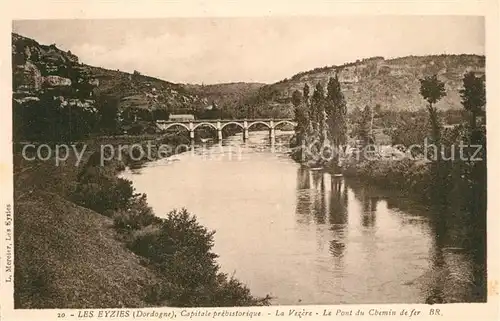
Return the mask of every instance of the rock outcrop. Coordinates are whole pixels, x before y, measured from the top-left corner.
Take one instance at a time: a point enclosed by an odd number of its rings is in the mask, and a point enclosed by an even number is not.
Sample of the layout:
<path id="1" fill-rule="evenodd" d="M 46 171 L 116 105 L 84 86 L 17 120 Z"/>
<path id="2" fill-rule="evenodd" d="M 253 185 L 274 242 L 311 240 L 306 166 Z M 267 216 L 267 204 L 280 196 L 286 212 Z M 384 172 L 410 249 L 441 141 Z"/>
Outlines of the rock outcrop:
<path id="1" fill-rule="evenodd" d="M 24 103 L 44 94 L 51 93 L 55 96 L 63 95 L 67 104 L 74 99 L 82 100 L 78 103 L 70 103 L 79 106 L 89 106 L 90 100 L 94 100 L 100 96 L 113 97 L 119 102 L 119 110 L 123 112 L 130 109 L 138 110 L 145 109 L 149 110 L 158 109 L 183 112 L 190 112 L 197 107 L 203 106 L 203 99 L 197 95 L 193 95 L 181 85 L 142 75 L 138 72 L 130 73 L 91 66 L 81 63 L 76 55 L 70 52 L 58 49 L 55 44 L 49 45 L 43 45 L 32 39 L 13 33 L 12 38 L 13 84 L 13 98 L 19 103 Z M 83 90 L 88 91 L 88 95 L 82 95 Z"/>
<path id="2" fill-rule="evenodd" d="M 71 88 L 71 90 L 64 90 L 63 93 L 66 99 L 74 98 L 83 99 L 88 99 L 92 98 L 94 88 L 98 86 L 98 82 L 82 69 L 77 56 L 71 53 L 60 50 L 54 45 L 42 45 L 32 39 L 21 36 L 17 34 L 12 34 L 13 89 L 13 98 L 17 103 L 22 104 L 32 101 L 36 101 L 43 95 L 51 94 L 55 97 L 61 95 L 60 88 L 65 87 Z M 88 85 L 87 91 L 83 91 L 76 84 L 83 84 Z"/>
<path id="3" fill-rule="evenodd" d="M 393 110 L 414 110 L 424 107 L 425 103 L 419 92 L 420 86 L 419 79 L 432 74 L 437 74 L 439 79 L 444 82 L 447 95 L 436 105 L 440 109 L 457 109 L 462 108 L 459 91 L 463 86 L 462 80 L 465 73 L 472 71 L 480 75 L 485 75 L 485 56 L 469 55 L 459 55 L 412 56 L 387 60 L 382 57 L 377 57 L 365 59 L 339 66 L 328 66 L 300 73 L 276 83 L 262 87 L 257 93 L 247 99 L 245 103 L 262 109 L 279 106 L 283 113 L 293 114 L 293 107 L 291 103 L 292 93 L 296 90 L 302 91 L 306 82 L 312 91 L 318 82 L 326 86 L 329 77 L 338 76 L 347 103 L 348 111 L 356 107 L 361 109 L 368 105 L 372 107 L 379 105 L 384 109 Z"/>

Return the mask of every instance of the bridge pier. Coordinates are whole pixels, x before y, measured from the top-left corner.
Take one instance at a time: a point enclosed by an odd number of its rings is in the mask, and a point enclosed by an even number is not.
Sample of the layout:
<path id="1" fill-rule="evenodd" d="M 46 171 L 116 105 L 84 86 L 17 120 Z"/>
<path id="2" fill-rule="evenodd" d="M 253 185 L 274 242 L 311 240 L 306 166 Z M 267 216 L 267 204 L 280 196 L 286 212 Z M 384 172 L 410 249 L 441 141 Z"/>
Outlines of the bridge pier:
<path id="1" fill-rule="evenodd" d="M 190 130 L 189 134 L 190 136 L 190 141 L 192 145 L 195 143 L 195 135 L 194 130 Z"/>
<path id="2" fill-rule="evenodd" d="M 271 139 L 275 139 L 275 130 L 274 128 L 270 128 L 269 131 L 269 138 Z"/>
<path id="3" fill-rule="evenodd" d="M 249 136 L 248 123 L 247 119 L 246 121 L 245 119 L 243 122 L 243 141 L 246 142 Z"/>
<path id="4" fill-rule="evenodd" d="M 269 132 L 269 138 L 272 146 L 275 142 L 275 134 L 274 121 L 272 120 L 270 120 L 269 125 L 270 125 Z"/>
<path id="5" fill-rule="evenodd" d="M 192 146 L 193 145 L 195 144 L 195 140 L 194 125 L 192 121 L 189 121 L 188 126 L 189 134 L 190 138 L 190 142 Z"/>
<path id="6" fill-rule="evenodd" d="M 221 142 L 223 138 L 222 135 L 222 130 L 220 121 L 217 121 L 216 126 L 217 132 L 217 136 L 218 142 Z"/>

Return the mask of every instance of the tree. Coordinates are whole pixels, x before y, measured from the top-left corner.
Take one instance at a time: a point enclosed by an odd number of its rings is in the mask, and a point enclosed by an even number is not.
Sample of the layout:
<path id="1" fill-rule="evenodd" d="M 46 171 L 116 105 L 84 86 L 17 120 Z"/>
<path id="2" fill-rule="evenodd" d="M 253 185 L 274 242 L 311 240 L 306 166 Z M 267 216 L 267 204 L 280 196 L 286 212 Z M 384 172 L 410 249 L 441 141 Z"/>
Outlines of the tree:
<path id="1" fill-rule="evenodd" d="M 406 147 L 413 145 L 421 145 L 424 139 L 428 137 L 430 129 L 429 118 L 425 110 L 421 110 L 416 112 L 399 112 L 397 118 L 392 121 L 391 126 L 394 126 L 387 132 L 391 137 L 392 143 L 395 145 L 402 145 Z M 413 157 L 422 154 L 422 149 L 418 149 L 414 147 L 411 151 Z"/>
<path id="2" fill-rule="evenodd" d="M 439 145 L 440 142 L 440 125 L 438 117 L 437 109 L 434 105 L 442 98 L 446 95 L 444 83 L 437 78 L 437 74 L 432 76 L 428 76 L 420 80 L 421 87 L 420 88 L 420 93 L 424 99 L 428 102 L 427 108 L 432 128 L 432 136 L 434 143 Z"/>
<path id="3" fill-rule="evenodd" d="M 303 93 L 303 97 L 305 112 L 306 117 L 308 122 L 306 127 L 307 131 L 312 131 L 312 127 L 311 116 L 312 110 L 311 112 L 309 100 L 310 88 L 308 84 L 306 83 L 304 84 Z"/>
<path id="4" fill-rule="evenodd" d="M 327 105 L 326 112 L 328 120 L 329 134 L 336 147 L 338 147 L 346 143 L 347 125 L 346 121 L 347 115 L 347 108 L 344 96 L 341 90 L 340 83 L 337 76 L 329 78 L 329 82 L 327 88 Z"/>
<path id="5" fill-rule="evenodd" d="M 104 132 L 111 133 L 115 133 L 118 128 L 118 100 L 116 97 L 108 96 L 101 96 L 97 101 L 99 117 L 99 129 Z"/>
<path id="6" fill-rule="evenodd" d="M 463 84 L 464 88 L 460 90 L 460 94 L 462 99 L 462 103 L 464 107 L 471 115 L 471 128 L 473 131 L 476 127 L 477 120 L 477 116 L 484 112 L 484 107 L 486 103 L 486 94 L 485 89 L 484 78 L 480 77 L 476 77 L 473 72 L 469 72 L 464 76 L 463 80 Z"/>
<path id="7" fill-rule="evenodd" d="M 311 114 L 312 118 L 313 128 L 317 133 L 317 134 L 321 136 L 324 128 L 323 123 L 323 115 L 325 110 L 324 103 L 325 98 L 324 89 L 319 81 L 316 86 L 312 96 L 311 107 Z"/>
<path id="8" fill-rule="evenodd" d="M 295 90 L 292 95 L 292 102 L 294 106 L 295 118 L 297 125 L 296 129 L 297 137 L 297 144 L 302 144 L 305 138 L 307 129 L 308 129 L 309 121 L 306 108 L 302 100 L 303 100 L 302 94 L 299 90 Z"/>
<path id="9" fill-rule="evenodd" d="M 296 109 L 297 108 L 300 106 L 300 105 L 302 101 L 302 95 L 300 91 L 299 90 L 295 90 L 292 95 L 292 103 Z"/>
<path id="10" fill-rule="evenodd" d="M 483 114 L 486 103 L 486 94 L 485 90 L 484 77 L 476 77 L 473 72 L 469 72 L 464 76 L 463 83 L 464 88 L 460 92 L 464 109 L 470 113 L 470 129 L 469 136 L 472 144 L 482 146 L 479 155 L 475 155 L 483 161 L 465 162 L 466 168 L 465 174 L 467 178 L 468 186 L 467 193 L 464 195 L 468 201 L 467 204 L 470 214 L 470 224 L 475 232 L 473 238 L 475 249 L 473 256 L 476 262 L 475 274 L 479 275 L 477 283 L 479 288 L 485 288 L 487 269 L 486 259 L 487 241 L 485 232 L 487 221 L 487 167 L 486 134 L 484 126 L 477 128 L 477 116 Z"/>
<path id="11" fill-rule="evenodd" d="M 420 80 L 421 85 L 420 92 L 423 98 L 428 102 L 427 109 L 429 114 L 429 118 L 432 130 L 432 137 L 436 148 L 435 161 L 433 164 L 433 170 L 436 180 L 432 185 L 435 190 L 432 194 L 436 202 L 442 202 L 446 199 L 445 195 L 446 187 L 446 178 L 447 174 L 441 163 L 441 134 L 440 132 L 441 128 L 436 107 L 434 106 L 440 99 L 446 95 L 444 83 L 439 80 L 436 75 L 428 76 Z"/>
<path id="12" fill-rule="evenodd" d="M 309 99 L 310 89 L 309 85 L 306 82 L 303 89 L 303 96 L 306 101 Z"/>
<path id="13" fill-rule="evenodd" d="M 363 145 L 369 143 L 370 129 L 370 124 L 372 112 L 370 106 L 366 105 L 360 116 L 355 124 L 356 127 L 354 128 L 355 132 L 354 132 L 357 137 L 363 141 Z"/>

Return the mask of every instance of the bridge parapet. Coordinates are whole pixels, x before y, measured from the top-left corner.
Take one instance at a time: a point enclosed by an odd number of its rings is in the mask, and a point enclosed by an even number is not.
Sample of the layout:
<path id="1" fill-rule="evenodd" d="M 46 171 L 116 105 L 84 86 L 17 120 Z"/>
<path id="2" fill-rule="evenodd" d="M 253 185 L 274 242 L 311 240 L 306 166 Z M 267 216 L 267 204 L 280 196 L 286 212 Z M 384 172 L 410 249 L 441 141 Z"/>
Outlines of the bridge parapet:
<path id="1" fill-rule="evenodd" d="M 283 121 L 296 122 L 291 118 L 246 118 L 244 119 L 208 119 L 186 120 L 157 120 L 156 123 L 194 123 L 209 122 L 213 123 L 218 122 L 224 123 L 229 122 L 237 122 L 241 123 L 245 121 L 250 122 L 260 121 L 264 122 L 268 122 L 272 121 L 277 122 Z"/>

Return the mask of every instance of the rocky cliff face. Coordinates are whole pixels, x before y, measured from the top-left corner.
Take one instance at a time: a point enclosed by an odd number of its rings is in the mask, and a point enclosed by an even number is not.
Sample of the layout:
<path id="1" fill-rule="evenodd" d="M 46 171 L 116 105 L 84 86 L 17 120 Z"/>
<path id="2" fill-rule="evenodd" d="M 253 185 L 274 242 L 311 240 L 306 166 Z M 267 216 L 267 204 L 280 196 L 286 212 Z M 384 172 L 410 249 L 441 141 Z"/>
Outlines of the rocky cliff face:
<path id="1" fill-rule="evenodd" d="M 151 77 L 144 76 L 137 72 L 133 74 L 91 66 L 80 63 L 78 57 L 70 52 L 66 52 L 59 49 L 54 45 L 43 45 L 32 39 L 16 34 L 12 34 L 13 84 L 13 99 L 17 102 L 22 104 L 29 101 L 38 100 L 41 95 L 53 92 L 55 97 L 61 100 L 61 104 L 70 104 L 80 106 L 94 106 L 96 98 L 103 95 L 112 97 L 118 100 L 120 110 L 135 109 L 167 109 L 175 112 L 179 111 L 186 112 L 197 106 L 202 106 L 207 103 L 206 99 L 191 94 L 181 86 Z"/>
<path id="2" fill-rule="evenodd" d="M 54 45 L 42 45 L 32 39 L 21 36 L 16 34 L 12 34 L 12 57 L 13 79 L 13 98 L 17 103 L 22 104 L 32 101 L 39 101 L 41 96 L 52 95 L 55 100 L 59 99 L 62 105 L 68 104 L 79 105 L 85 102 L 84 106 L 90 108 L 94 108 L 93 89 L 99 84 L 79 62 L 78 57 L 69 52 L 65 52 L 59 49 Z"/>
<path id="3" fill-rule="evenodd" d="M 441 109 L 455 109 L 462 108 L 460 101 L 459 91 L 462 87 L 462 79 L 465 72 L 473 71 L 480 75 L 485 75 L 485 57 L 474 55 L 439 55 L 437 56 L 413 56 L 387 60 L 382 57 L 377 57 L 361 60 L 340 66 L 323 67 L 297 74 L 290 78 L 262 88 L 252 99 L 256 106 L 262 108 L 274 106 L 280 106 L 287 114 L 292 114 L 291 95 L 296 90 L 302 91 L 306 82 L 312 91 L 318 82 L 326 86 L 329 78 L 338 74 L 349 111 L 356 107 L 363 108 L 367 105 L 373 107 L 379 104 L 383 109 L 398 110 L 416 110 L 426 105 L 419 92 L 420 86 L 419 79 L 428 75 L 437 74 L 439 79 L 445 83 L 447 95 L 436 106 Z"/>

